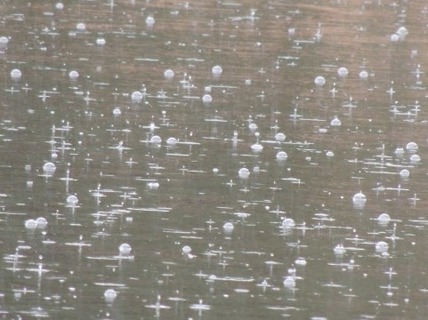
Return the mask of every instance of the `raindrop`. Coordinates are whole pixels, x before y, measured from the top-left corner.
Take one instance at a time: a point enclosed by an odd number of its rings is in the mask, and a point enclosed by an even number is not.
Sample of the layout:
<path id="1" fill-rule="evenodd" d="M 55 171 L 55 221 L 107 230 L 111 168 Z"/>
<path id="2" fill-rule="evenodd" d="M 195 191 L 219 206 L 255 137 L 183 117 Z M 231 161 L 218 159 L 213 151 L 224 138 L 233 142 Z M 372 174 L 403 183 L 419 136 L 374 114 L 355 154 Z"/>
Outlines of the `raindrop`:
<path id="1" fill-rule="evenodd" d="M 251 146 L 251 150 L 254 152 L 261 152 L 263 150 L 263 146 L 259 143 L 258 142 L 252 145 Z"/>
<path id="2" fill-rule="evenodd" d="M 257 124 L 255 123 L 250 123 L 248 127 L 249 127 L 249 130 L 253 132 L 257 130 L 258 128 Z"/>
<path id="3" fill-rule="evenodd" d="M 212 70 L 212 74 L 215 76 L 220 76 L 222 74 L 223 70 L 221 66 L 217 65 L 213 67 Z"/>
<path id="4" fill-rule="evenodd" d="M 139 103 L 141 102 L 143 98 L 143 94 L 139 91 L 135 91 L 131 94 L 131 98 L 134 103 Z"/>
<path id="5" fill-rule="evenodd" d="M 113 115 L 116 116 L 118 116 L 122 114 L 121 109 L 119 107 L 115 107 L 113 111 Z"/>
<path id="6" fill-rule="evenodd" d="M 341 67 L 337 70 L 337 74 L 341 77 L 345 77 L 347 76 L 349 72 L 347 68 L 345 67 Z"/>
<path id="7" fill-rule="evenodd" d="M 170 80 L 174 77 L 174 71 L 170 69 L 168 69 L 164 71 L 164 75 L 165 79 Z"/>
<path id="8" fill-rule="evenodd" d="M 250 175 L 250 171 L 246 168 L 241 168 L 238 172 L 238 174 L 239 178 L 244 179 L 248 179 Z"/>
<path id="9" fill-rule="evenodd" d="M 322 76 L 318 76 L 314 79 L 314 83 L 318 86 L 321 87 L 325 85 L 326 81 L 324 77 Z"/>
<path id="10" fill-rule="evenodd" d="M 409 33 L 406 27 L 403 26 L 399 28 L 396 32 L 396 33 L 401 41 L 405 39 L 405 38 L 408 34 Z"/>
<path id="11" fill-rule="evenodd" d="M 288 156 L 288 154 L 284 151 L 279 151 L 276 155 L 276 159 L 279 161 L 283 161 L 287 160 Z"/>
<path id="12" fill-rule="evenodd" d="M 11 78 L 14 80 L 19 80 L 21 78 L 22 74 L 22 72 L 18 69 L 13 69 L 10 73 Z"/>
<path id="13" fill-rule="evenodd" d="M 420 156 L 416 154 L 412 154 L 414 155 L 411 155 L 410 160 L 411 163 L 419 163 L 421 160 Z"/>
<path id="14" fill-rule="evenodd" d="M 73 80 L 77 80 L 79 77 L 79 73 L 77 71 L 73 70 L 69 72 L 69 79 Z"/>
<path id="15" fill-rule="evenodd" d="M 7 37 L 3 36 L 2 36 L 0 38 L 0 46 L 4 46 L 3 47 L 7 45 L 9 41 L 9 39 Z"/>
<path id="16" fill-rule="evenodd" d="M 122 254 L 126 255 L 130 254 L 131 250 L 132 250 L 131 246 L 127 243 L 124 243 L 119 246 L 119 250 L 120 254 Z"/>
<path id="17" fill-rule="evenodd" d="M 33 229 L 37 228 L 37 224 L 38 225 L 36 220 L 33 219 L 29 219 L 25 221 L 25 228 L 29 229 Z"/>

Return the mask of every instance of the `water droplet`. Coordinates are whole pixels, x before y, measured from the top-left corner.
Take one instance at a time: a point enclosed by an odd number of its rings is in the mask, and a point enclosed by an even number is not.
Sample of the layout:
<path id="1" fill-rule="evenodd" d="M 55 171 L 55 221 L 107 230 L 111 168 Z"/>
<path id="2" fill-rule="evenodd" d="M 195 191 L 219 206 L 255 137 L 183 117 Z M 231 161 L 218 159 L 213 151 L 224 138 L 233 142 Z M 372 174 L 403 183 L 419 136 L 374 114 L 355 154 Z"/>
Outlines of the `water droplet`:
<path id="1" fill-rule="evenodd" d="M 228 222 L 224 224 L 223 227 L 224 232 L 229 233 L 231 233 L 233 231 L 234 227 L 234 225 L 232 223 Z"/>
<path id="2" fill-rule="evenodd" d="M 43 169 L 44 173 L 47 175 L 51 176 L 55 172 L 56 168 L 55 164 L 51 162 L 48 162 L 44 164 Z"/>
<path id="3" fill-rule="evenodd" d="M 276 159 L 279 161 L 283 161 L 287 160 L 288 156 L 288 154 L 284 151 L 279 151 L 276 155 Z"/>
<path id="4" fill-rule="evenodd" d="M 380 241 L 375 244 L 375 248 L 376 252 L 381 253 L 387 252 L 389 248 L 389 246 L 386 242 L 382 241 Z"/>
<path id="5" fill-rule="evenodd" d="M 283 133 L 277 133 L 275 136 L 275 140 L 279 142 L 281 142 L 285 141 L 286 137 L 287 136 Z"/>
<path id="6" fill-rule="evenodd" d="M 162 140 L 160 136 L 156 135 L 153 135 L 150 139 L 150 141 L 149 142 L 153 144 L 161 144 Z"/>
<path id="7" fill-rule="evenodd" d="M 204 104 L 208 104 L 212 102 L 212 96 L 209 94 L 205 94 L 204 96 L 203 94 L 202 100 Z"/>
<path id="8" fill-rule="evenodd" d="M 72 206 L 73 207 L 77 206 L 78 202 L 78 200 L 77 196 L 73 195 L 71 195 L 67 197 L 66 201 L 68 206 Z"/>
<path id="9" fill-rule="evenodd" d="M 79 31 L 84 31 L 86 30 L 86 26 L 85 23 L 80 22 L 80 24 L 79 22 L 76 26 L 76 29 Z"/>
<path id="10" fill-rule="evenodd" d="M 322 76 L 318 76 L 314 79 L 314 83 L 318 86 L 321 87 L 325 85 L 326 81 L 324 77 Z"/>
<path id="11" fill-rule="evenodd" d="M 187 246 L 183 246 L 182 251 L 182 253 L 188 255 L 186 254 L 190 254 L 192 250 L 191 247 L 186 245 Z"/>
<path id="12" fill-rule="evenodd" d="M 57 4 L 56 2 L 55 8 L 58 10 L 63 10 L 64 8 L 64 4 L 60 2 L 58 2 Z"/>
<path id="13" fill-rule="evenodd" d="M 250 171 L 246 168 L 241 168 L 238 172 L 238 174 L 239 178 L 244 179 L 248 179 L 250 175 Z"/>
<path id="14" fill-rule="evenodd" d="M 21 78 L 22 74 L 22 72 L 18 69 L 13 69 L 10 73 L 11 78 L 14 80 L 19 80 Z"/>
<path id="15" fill-rule="evenodd" d="M 131 246 L 127 243 L 124 243 L 119 246 L 119 250 L 120 254 L 126 254 L 124 255 L 130 254 L 131 250 L 132 250 Z"/>
<path id="16" fill-rule="evenodd" d="M 145 21 L 145 22 L 148 27 L 153 27 L 154 23 L 155 25 L 155 20 L 153 16 L 148 16 Z"/>
<path id="17" fill-rule="evenodd" d="M 293 276 L 288 276 L 284 279 L 283 284 L 285 288 L 293 288 L 297 285 L 296 284 L 295 280 Z"/>
<path id="18" fill-rule="evenodd" d="M 105 38 L 97 38 L 96 40 L 96 44 L 99 46 L 103 46 L 107 43 L 106 42 Z"/>
<path id="19" fill-rule="evenodd" d="M 135 91 L 131 94 L 131 98 L 134 103 L 139 103 L 141 102 L 143 98 L 143 94 L 139 91 Z"/>
<path id="20" fill-rule="evenodd" d="M 220 76 L 222 74 L 223 70 L 221 66 L 217 65 L 213 67 L 212 70 L 212 74 L 216 77 Z"/>
<path id="21" fill-rule="evenodd" d="M 334 127 L 336 127 L 341 126 L 341 122 L 336 116 L 333 120 L 332 118 L 330 125 Z"/>
<path id="22" fill-rule="evenodd" d="M 107 289 L 104 293 L 104 297 L 106 301 L 110 303 L 114 301 L 117 296 L 117 292 L 113 289 Z"/>
<path id="23" fill-rule="evenodd" d="M 79 73 L 77 71 L 73 70 L 69 72 L 69 79 L 73 80 L 77 80 L 79 77 Z"/>
<path id="24" fill-rule="evenodd" d="M 345 77 L 347 76 L 349 72 L 347 68 L 345 67 L 341 67 L 337 70 L 337 75 L 338 73 L 339 77 Z"/>
<path id="25" fill-rule="evenodd" d="M 295 221 L 293 219 L 289 218 L 285 218 L 282 223 L 282 228 L 285 229 L 290 229 L 295 227 Z"/>
<path id="26" fill-rule="evenodd" d="M 384 226 L 388 225 L 391 219 L 389 214 L 387 213 L 382 213 L 378 216 L 377 220 L 380 225 Z"/>
<path id="27" fill-rule="evenodd" d="M 170 69 L 168 69 L 164 71 L 164 75 L 165 79 L 170 80 L 174 77 L 174 71 Z"/>
<path id="28" fill-rule="evenodd" d="M 48 224 L 47 220 L 43 217 L 40 217 L 36 219 L 37 227 L 42 229 L 46 228 L 47 224 Z"/>
<path id="29" fill-rule="evenodd" d="M 167 145 L 171 146 L 175 146 L 178 142 L 178 140 L 174 137 L 169 137 L 166 142 L 167 144 Z"/>
<path id="30" fill-rule="evenodd" d="M 416 152 L 418 150 L 418 146 L 417 143 L 413 142 L 409 142 L 408 144 L 407 142 L 406 149 L 409 152 Z"/>
<path id="31" fill-rule="evenodd" d="M 115 107 L 113 111 L 113 115 L 116 116 L 118 116 L 122 114 L 121 109 L 119 107 Z"/>
<path id="32" fill-rule="evenodd" d="M 32 219 L 29 219 L 25 221 L 25 228 L 29 229 L 33 229 L 37 228 L 37 224 L 36 220 Z"/>
<path id="33" fill-rule="evenodd" d="M 367 199 L 365 195 L 361 192 L 359 192 L 354 195 L 352 200 L 355 208 L 363 208 L 365 206 Z"/>
<path id="34" fill-rule="evenodd" d="M 369 79 L 368 78 L 369 75 L 367 71 L 364 70 L 359 73 L 359 78 L 363 80 Z"/>

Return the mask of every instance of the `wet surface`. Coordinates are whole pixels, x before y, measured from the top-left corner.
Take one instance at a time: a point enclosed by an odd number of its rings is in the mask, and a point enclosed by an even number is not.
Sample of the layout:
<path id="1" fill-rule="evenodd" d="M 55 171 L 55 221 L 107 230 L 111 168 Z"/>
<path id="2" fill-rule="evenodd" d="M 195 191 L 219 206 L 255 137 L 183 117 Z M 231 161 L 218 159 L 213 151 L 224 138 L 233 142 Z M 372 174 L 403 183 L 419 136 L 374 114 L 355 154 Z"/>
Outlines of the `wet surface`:
<path id="1" fill-rule="evenodd" d="M 31 317 L 106 319 L 194 319 L 245 318 L 360 319 L 425 318 L 428 283 L 426 279 L 426 175 L 427 141 L 426 40 L 428 13 L 423 1 L 384 3 L 374 1 L 266 2 L 197 2 L 79 1 L 75 3 L 34 2 L 18 4 L 4 0 L 1 10 L 0 57 L 2 61 L 0 131 L 0 219 L 2 252 L 0 296 L 2 300 L 0 311 L 6 318 Z"/>

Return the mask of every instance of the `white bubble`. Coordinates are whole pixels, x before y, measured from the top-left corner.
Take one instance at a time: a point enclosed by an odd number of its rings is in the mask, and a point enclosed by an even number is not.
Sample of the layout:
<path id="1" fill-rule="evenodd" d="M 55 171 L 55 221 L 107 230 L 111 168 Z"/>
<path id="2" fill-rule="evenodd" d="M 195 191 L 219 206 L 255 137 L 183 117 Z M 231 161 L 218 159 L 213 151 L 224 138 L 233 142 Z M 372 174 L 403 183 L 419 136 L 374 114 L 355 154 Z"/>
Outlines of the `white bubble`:
<path id="1" fill-rule="evenodd" d="M 222 74 L 223 70 L 221 66 L 217 65 L 213 67 L 212 70 L 212 74 L 215 76 L 220 76 Z"/>
<path id="2" fill-rule="evenodd" d="M 168 69 L 164 71 L 164 75 L 165 79 L 169 80 L 173 78 L 174 76 L 175 75 L 173 70 L 169 69 Z"/>
<path id="3" fill-rule="evenodd" d="M 121 109 L 119 107 L 115 107 L 113 111 L 113 115 L 116 116 L 118 116 L 122 114 Z"/>
<path id="4" fill-rule="evenodd" d="M 386 225 L 390 222 L 391 218 L 389 214 L 387 213 L 381 213 L 378 217 L 377 219 L 378 223 L 382 225 Z"/>
<path id="5" fill-rule="evenodd" d="M 337 75 L 338 73 L 339 77 L 345 77 L 347 76 L 349 72 L 347 68 L 345 67 L 341 67 L 337 70 Z"/>
<path id="6" fill-rule="evenodd" d="M 401 41 L 405 39 L 405 38 L 408 34 L 409 33 L 406 27 L 403 26 L 399 28 L 396 32 L 396 33 Z"/>
<path id="7" fill-rule="evenodd" d="M 117 296 L 117 292 L 113 289 L 107 289 L 104 293 L 104 297 L 107 303 L 108 302 L 113 302 Z"/>
<path id="8" fill-rule="evenodd" d="M 229 233 L 231 233 L 233 231 L 234 227 L 234 225 L 232 223 L 228 222 L 224 224 L 223 227 L 224 232 Z"/>
<path id="9" fill-rule="evenodd" d="M 293 219 L 289 218 L 285 218 L 282 222 L 282 228 L 285 229 L 290 229 L 295 227 L 295 221 Z"/>
<path id="10" fill-rule="evenodd" d="M 250 175 L 250 171 L 246 168 L 241 168 L 238 172 L 238 174 L 239 178 L 244 179 L 248 179 Z"/>
<path id="11" fill-rule="evenodd" d="M 147 182 L 147 188 L 150 190 L 155 190 L 159 189 L 160 184 L 158 183 L 160 182 L 154 181 L 150 182 Z"/>
<path id="12" fill-rule="evenodd" d="M 155 23 L 155 20 L 153 16 L 148 16 L 145 21 L 145 22 L 148 27 L 152 27 Z"/>
<path id="13" fill-rule="evenodd" d="M 410 162 L 413 163 L 419 163 L 421 160 L 420 156 L 417 154 L 412 154 L 410 158 Z"/>
<path id="14" fill-rule="evenodd" d="M 334 157 L 334 152 L 330 151 L 327 151 L 326 154 L 326 156 L 330 158 L 330 157 Z"/>
<path id="15" fill-rule="evenodd" d="M 29 219 L 25 221 L 25 228 L 29 229 L 33 229 L 37 228 L 37 224 L 36 220 L 32 219 Z"/>
<path id="16" fill-rule="evenodd" d="M 79 73 L 77 71 L 73 70 L 69 72 L 69 79 L 73 80 L 77 80 L 79 77 Z"/>
<path id="17" fill-rule="evenodd" d="M 43 217 L 40 217 L 36 219 L 37 227 L 42 229 L 46 228 L 47 224 L 48 224 L 47 220 Z"/>
<path id="18" fill-rule="evenodd" d="M 191 247 L 186 245 L 187 246 L 183 246 L 182 249 L 182 253 L 185 254 L 190 254 L 192 250 Z"/>
<path id="19" fill-rule="evenodd" d="M 352 200 L 354 205 L 354 207 L 359 208 L 363 208 L 365 206 L 367 199 L 365 195 L 361 192 L 359 192 L 354 195 Z"/>
<path id="20" fill-rule="evenodd" d="M 284 279 L 283 284 L 285 288 L 294 288 L 296 285 L 295 278 L 292 276 L 288 276 Z"/>
<path id="21" fill-rule="evenodd" d="M 281 142 L 285 141 L 286 137 L 287 136 L 283 133 L 277 133 L 275 136 L 275 140 L 279 142 Z"/>
<path id="22" fill-rule="evenodd" d="M 318 76 L 314 79 L 314 83 L 318 86 L 320 86 L 320 87 L 325 85 L 326 81 L 324 77 L 322 76 Z"/>
<path id="23" fill-rule="evenodd" d="M 141 102 L 143 98 L 143 94 L 139 91 L 135 91 L 131 94 L 131 98 L 134 103 L 139 103 Z"/>
<path id="24" fill-rule="evenodd" d="M 103 46 L 107 43 L 106 42 L 105 38 L 97 38 L 96 40 L 96 44 L 99 46 Z"/>
<path id="25" fill-rule="evenodd" d="M 417 143 L 413 142 L 409 142 L 408 144 L 407 142 L 406 149 L 407 151 L 412 152 L 416 152 L 418 150 L 418 146 Z"/>
<path id="26" fill-rule="evenodd" d="M 166 145 L 172 146 L 176 145 L 178 142 L 178 140 L 174 137 L 169 137 L 166 142 L 168 144 Z"/>
<path id="27" fill-rule="evenodd" d="M 261 152 L 263 149 L 263 145 L 261 145 L 261 144 L 257 142 L 258 143 L 256 143 L 252 145 L 251 146 L 251 150 L 254 152 Z"/>
<path id="28" fill-rule="evenodd" d="M 67 204 L 67 205 L 72 206 L 77 206 L 78 202 L 78 200 L 77 196 L 73 195 L 69 195 L 71 196 L 68 196 L 66 200 Z"/>
<path id="29" fill-rule="evenodd" d="M 406 169 L 402 169 L 399 174 L 401 174 L 399 175 L 403 178 L 408 178 L 410 175 L 410 171 Z"/>
<path id="30" fill-rule="evenodd" d="M 399 35 L 396 33 L 392 34 L 390 37 L 390 41 L 393 42 L 398 42 L 400 39 Z"/>
<path id="31" fill-rule="evenodd" d="M 341 122 L 340 119 L 339 119 L 336 117 L 332 119 L 330 125 L 334 127 L 336 127 L 341 126 Z"/>
<path id="32" fill-rule="evenodd" d="M 381 253 L 387 252 L 389 248 L 389 247 L 388 243 L 387 243 L 383 241 L 380 241 L 375 244 L 375 248 L 376 252 Z"/>
<path id="33" fill-rule="evenodd" d="M 60 2 L 58 2 L 57 4 L 56 2 L 55 8 L 58 10 L 63 10 L 64 8 L 64 4 Z"/>
<path id="34" fill-rule="evenodd" d="M 86 26 L 85 23 L 80 22 L 80 24 L 79 22 L 76 26 L 76 29 L 79 31 L 84 31 L 86 30 Z"/>
<path id="35" fill-rule="evenodd" d="M 51 162 L 48 162 L 43 165 L 43 169 L 44 173 L 48 175 L 52 175 L 55 172 L 56 168 L 55 164 Z"/>
<path id="36" fill-rule="evenodd" d="M 287 160 L 288 156 L 288 154 L 284 151 L 279 151 L 276 155 L 276 159 L 279 161 L 283 161 Z"/>
<path id="37" fill-rule="evenodd" d="M 363 80 L 369 79 L 368 78 L 369 75 L 367 71 L 364 70 L 359 73 L 359 78 Z"/>
<path id="38" fill-rule="evenodd" d="M 123 243 L 119 246 L 119 250 L 120 254 L 130 254 L 131 250 L 132 250 L 131 246 L 127 243 Z"/>
<path id="39" fill-rule="evenodd" d="M 161 144 L 162 140 L 160 136 L 156 135 L 153 135 L 150 139 L 150 141 L 149 142 L 153 144 Z"/>
<path id="40" fill-rule="evenodd" d="M 248 127 L 250 131 L 254 131 L 253 132 L 257 130 L 258 128 L 257 124 L 252 122 L 253 123 L 250 123 Z"/>
<path id="41" fill-rule="evenodd" d="M 212 102 L 212 96 L 209 94 L 205 94 L 204 96 L 203 94 L 202 100 L 204 104 L 208 104 Z"/>
<path id="42" fill-rule="evenodd" d="M 21 78 L 22 74 L 22 72 L 18 69 L 13 69 L 10 73 L 11 78 L 14 80 L 19 80 Z"/>
<path id="43" fill-rule="evenodd" d="M 334 247 L 333 251 L 335 255 L 339 255 L 340 256 L 345 254 L 346 252 L 346 248 L 342 245 L 344 244 L 339 244 Z"/>

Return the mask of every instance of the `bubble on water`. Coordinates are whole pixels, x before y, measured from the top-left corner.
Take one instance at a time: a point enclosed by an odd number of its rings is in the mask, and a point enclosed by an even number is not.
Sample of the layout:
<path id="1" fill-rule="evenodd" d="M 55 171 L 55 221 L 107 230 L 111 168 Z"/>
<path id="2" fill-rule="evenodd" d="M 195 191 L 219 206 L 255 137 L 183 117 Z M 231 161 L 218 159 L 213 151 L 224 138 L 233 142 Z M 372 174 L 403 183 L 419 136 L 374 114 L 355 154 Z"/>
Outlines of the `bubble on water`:
<path id="1" fill-rule="evenodd" d="M 305 266 L 307 263 L 306 259 L 302 257 L 298 257 L 295 261 L 295 264 L 298 266 Z"/>
<path id="2" fill-rule="evenodd" d="M 322 76 L 318 76 L 314 79 L 314 83 L 318 86 L 321 87 L 325 85 L 326 81 L 326 79 Z"/>
<path id="3" fill-rule="evenodd" d="M 339 244 L 334 247 L 333 251 L 335 255 L 340 256 L 344 255 L 346 252 L 346 248 L 342 245 L 344 244 Z"/>
<path id="4" fill-rule="evenodd" d="M 420 156 L 417 154 L 413 154 L 412 156 L 411 154 L 410 161 L 411 163 L 416 164 L 414 163 L 419 163 L 421 160 Z"/>
<path id="5" fill-rule="evenodd" d="M 257 124 L 252 122 L 253 123 L 250 123 L 248 127 L 250 131 L 254 132 L 254 130 L 255 132 L 258 128 Z"/>
<path id="6" fill-rule="evenodd" d="M 244 179 L 248 179 L 250 175 L 250 171 L 246 168 L 241 168 L 240 170 L 239 168 L 238 174 L 239 178 Z"/>
<path id="7" fill-rule="evenodd" d="M 234 225 L 232 223 L 228 222 L 227 222 L 223 225 L 223 229 L 225 233 L 231 233 L 233 231 L 234 227 Z"/>
<path id="8" fill-rule="evenodd" d="M 212 101 L 212 96 L 209 94 L 205 94 L 204 96 L 203 94 L 202 100 L 204 104 L 210 104 Z"/>
<path id="9" fill-rule="evenodd" d="M 333 157 L 334 157 L 334 152 L 332 151 L 327 151 L 326 154 L 326 156 L 330 158 Z"/>
<path id="10" fill-rule="evenodd" d="M 80 24 L 79 22 L 76 26 L 76 29 L 79 31 L 84 31 L 86 30 L 86 26 L 85 23 L 80 22 Z"/>
<path id="11" fill-rule="evenodd" d="M 38 224 L 37 225 L 37 221 L 33 219 L 29 219 L 25 221 L 25 228 L 30 229 L 36 229 Z"/>
<path id="12" fill-rule="evenodd" d="M 160 186 L 159 182 L 155 181 L 151 181 L 153 182 L 147 182 L 147 188 L 150 190 L 158 190 Z"/>
<path id="13" fill-rule="evenodd" d="M 0 39 L 0 46 L 2 47 L 6 47 L 9 41 L 9 38 L 5 36 L 1 36 Z"/>
<path id="14" fill-rule="evenodd" d="M 336 127 L 341 126 L 341 122 L 340 119 L 339 119 L 336 117 L 332 119 L 330 125 L 334 127 Z"/>
<path id="15" fill-rule="evenodd" d="M 48 223 L 47 220 L 43 217 L 39 217 L 36 219 L 37 227 L 41 229 L 47 228 L 46 227 Z"/>
<path id="16" fill-rule="evenodd" d="M 150 139 L 149 142 L 153 144 L 161 144 L 162 140 L 162 138 L 161 137 L 157 135 L 153 135 Z"/>
<path id="17" fill-rule="evenodd" d="M 261 145 L 261 144 L 257 142 L 258 143 L 256 143 L 252 145 L 251 146 L 251 150 L 254 152 L 261 152 L 263 149 L 263 145 Z"/>
<path id="18" fill-rule="evenodd" d="M 399 157 L 403 156 L 404 152 L 404 149 L 401 147 L 397 147 L 394 152 L 395 155 Z"/>
<path id="19" fill-rule="evenodd" d="M 398 36 L 400 41 L 403 41 L 405 38 L 409 33 L 406 27 L 402 26 L 396 31 L 396 33 Z"/>
<path id="20" fill-rule="evenodd" d="M 58 10 L 63 10 L 64 8 L 64 4 L 60 2 L 59 2 L 55 4 L 55 8 Z"/>
<path id="21" fill-rule="evenodd" d="M 153 16 L 148 16 L 145 21 L 145 22 L 148 27 L 153 27 L 154 23 L 155 25 L 155 20 Z"/>
<path id="22" fill-rule="evenodd" d="M 337 74 L 340 76 L 338 77 L 346 77 L 349 73 L 348 69 L 345 67 L 341 67 L 337 70 Z"/>
<path id="23" fill-rule="evenodd" d="M 279 142 L 281 142 L 285 141 L 286 137 L 287 136 L 283 133 L 277 133 L 275 136 L 275 140 Z"/>
<path id="24" fill-rule="evenodd" d="M 220 76 L 222 74 L 223 70 L 221 66 L 217 65 L 213 67 L 212 70 L 212 74 L 215 76 Z"/>
<path id="25" fill-rule="evenodd" d="M 296 282 L 294 277 L 292 276 L 289 276 L 285 277 L 285 278 L 283 282 L 284 287 L 287 288 L 294 288 L 296 286 Z"/>
<path id="26" fill-rule="evenodd" d="M 164 75 L 165 79 L 170 80 L 175 76 L 173 75 L 175 75 L 173 70 L 169 69 L 168 69 L 164 71 Z"/>
<path id="27" fill-rule="evenodd" d="M 47 175 L 53 175 L 54 171 L 55 173 L 56 168 L 55 164 L 51 162 L 48 162 L 43 165 L 43 172 Z"/>
<path id="28" fill-rule="evenodd" d="M 171 146 L 175 146 L 178 142 L 178 140 L 174 137 L 169 137 L 166 142 L 167 144 L 167 145 Z"/>
<path id="29" fill-rule="evenodd" d="M 381 253 L 387 252 L 389 248 L 388 242 L 387 244 L 385 241 L 380 241 L 375 244 L 375 248 L 376 252 Z"/>
<path id="30" fill-rule="evenodd" d="M 410 175 L 410 171 L 407 169 L 403 169 L 399 172 L 401 173 L 399 173 L 402 178 L 408 178 Z"/>
<path id="31" fill-rule="evenodd" d="M 285 229 L 290 229 L 295 227 L 295 221 L 291 218 L 285 218 L 282 222 L 282 228 Z"/>
<path id="32" fill-rule="evenodd" d="M 355 208 L 363 208 L 365 206 L 367 199 L 365 195 L 361 192 L 357 192 L 353 197 L 352 200 Z"/>
<path id="33" fill-rule="evenodd" d="M 11 78 L 14 80 L 18 80 L 22 77 L 22 73 L 21 70 L 17 69 L 13 69 L 10 73 Z"/>
<path id="34" fill-rule="evenodd" d="M 77 80 L 79 77 L 79 73 L 77 71 L 73 70 L 71 71 L 70 71 L 68 75 L 69 75 L 69 79 L 73 80 Z"/>
<path id="35" fill-rule="evenodd" d="M 377 220 L 378 224 L 384 226 L 388 225 L 391 219 L 390 215 L 387 213 L 382 213 L 378 216 Z"/>
<path id="36" fill-rule="evenodd" d="M 66 201 L 68 206 L 72 206 L 73 207 L 77 206 L 78 202 L 78 200 L 77 196 L 73 195 L 71 195 L 67 197 Z"/>
<path id="37" fill-rule="evenodd" d="M 114 116 L 118 116 L 122 114 L 121 109 L 119 107 L 115 107 L 113 110 L 113 114 Z"/>
<path id="38" fill-rule="evenodd" d="M 393 42 L 398 42 L 400 39 L 399 35 L 396 33 L 392 34 L 390 37 L 390 41 Z"/>
<path id="39" fill-rule="evenodd" d="M 131 94 L 131 98 L 134 103 L 139 103 L 141 102 L 143 98 L 143 94 L 139 91 L 135 91 Z"/>
<path id="40" fill-rule="evenodd" d="M 182 253 L 187 255 L 191 253 L 192 250 L 191 247 L 186 245 L 187 246 L 183 246 L 182 249 Z"/>
<path id="41" fill-rule="evenodd" d="M 107 43 L 106 42 L 105 38 L 97 38 L 96 40 L 96 44 L 99 46 L 103 46 Z"/>
<path id="42" fill-rule="evenodd" d="M 359 73 L 359 78 L 363 80 L 364 80 L 368 79 L 369 75 L 367 71 L 363 70 Z"/>
<path id="43" fill-rule="evenodd" d="M 117 296 L 117 292 L 113 289 L 107 289 L 104 293 L 104 297 L 106 302 L 110 303 L 114 301 Z"/>
<path id="44" fill-rule="evenodd" d="M 417 143 L 413 142 L 409 142 L 408 144 L 407 142 L 406 149 L 409 152 L 416 152 L 418 150 L 418 146 Z"/>
<path id="45" fill-rule="evenodd" d="M 287 160 L 288 156 L 288 154 L 284 151 L 279 151 L 276 155 L 276 159 L 279 161 L 283 161 Z"/>
<path id="46" fill-rule="evenodd" d="M 131 246 L 127 243 L 123 243 L 119 246 L 119 250 L 120 254 L 122 254 L 126 255 L 130 254 L 131 250 L 132 250 Z"/>

